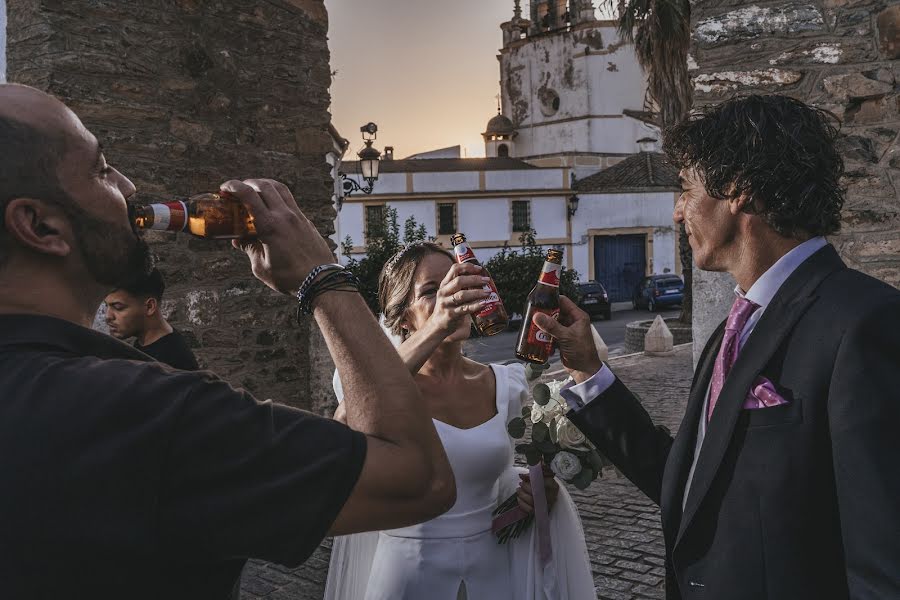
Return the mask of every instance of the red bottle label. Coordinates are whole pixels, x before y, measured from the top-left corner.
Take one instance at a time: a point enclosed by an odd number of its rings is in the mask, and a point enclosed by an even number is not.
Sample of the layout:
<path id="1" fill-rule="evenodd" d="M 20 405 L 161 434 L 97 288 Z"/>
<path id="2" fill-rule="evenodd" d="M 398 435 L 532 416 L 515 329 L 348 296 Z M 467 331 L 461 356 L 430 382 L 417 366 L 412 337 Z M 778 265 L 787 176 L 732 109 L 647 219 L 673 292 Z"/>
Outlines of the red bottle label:
<path id="1" fill-rule="evenodd" d="M 492 279 L 488 283 L 483 286 L 483 290 L 490 292 L 490 296 L 481 301 L 484 307 L 477 315 L 479 317 L 485 318 L 497 311 L 502 304 L 496 287 Z"/>
<path id="2" fill-rule="evenodd" d="M 151 230 L 181 231 L 184 230 L 187 223 L 187 209 L 185 203 L 180 201 L 158 204 L 152 204 L 148 207 L 152 210 L 154 216 Z"/>
<path id="3" fill-rule="evenodd" d="M 560 279 L 561 265 L 546 261 L 545 261 L 540 275 L 538 281 L 546 285 L 554 287 L 560 287 Z"/>
<path id="4" fill-rule="evenodd" d="M 540 329 L 532 320 L 529 329 L 527 340 L 528 344 L 543 344 L 546 348 L 546 352 L 548 356 L 552 353 L 554 341 L 550 335 Z M 532 314 L 533 319 L 534 314 L 541 313 L 546 314 L 557 320 L 560 311 L 557 307 L 556 309 L 533 309 Z"/>
<path id="5" fill-rule="evenodd" d="M 458 262 L 461 263 L 472 261 L 476 258 L 473 251 L 471 249 L 466 243 L 461 243 L 454 247 L 454 251 Z"/>

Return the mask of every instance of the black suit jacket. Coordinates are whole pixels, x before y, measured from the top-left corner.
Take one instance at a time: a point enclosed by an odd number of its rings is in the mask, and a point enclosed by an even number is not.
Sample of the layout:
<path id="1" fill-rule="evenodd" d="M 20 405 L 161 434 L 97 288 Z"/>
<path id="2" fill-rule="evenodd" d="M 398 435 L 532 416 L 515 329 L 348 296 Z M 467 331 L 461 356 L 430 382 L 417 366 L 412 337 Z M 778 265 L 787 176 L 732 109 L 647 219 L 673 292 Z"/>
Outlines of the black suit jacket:
<path id="1" fill-rule="evenodd" d="M 693 460 L 700 413 L 723 334 L 724 324 L 710 337 L 696 369 L 684 420 L 675 439 L 654 424 L 638 400 L 620 381 L 569 418 L 649 497 L 660 504 L 667 555 L 667 598 L 722 600 L 900 599 L 900 291 L 845 266 L 832 246 L 826 246 L 800 265 L 779 290 L 747 340 L 721 392 L 701 450 L 684 512 L 681 508 L 686 479 Z M 788 404 L 754 410 L 742 409 L 752 382 L 761 374 L 773 382 Z"/>

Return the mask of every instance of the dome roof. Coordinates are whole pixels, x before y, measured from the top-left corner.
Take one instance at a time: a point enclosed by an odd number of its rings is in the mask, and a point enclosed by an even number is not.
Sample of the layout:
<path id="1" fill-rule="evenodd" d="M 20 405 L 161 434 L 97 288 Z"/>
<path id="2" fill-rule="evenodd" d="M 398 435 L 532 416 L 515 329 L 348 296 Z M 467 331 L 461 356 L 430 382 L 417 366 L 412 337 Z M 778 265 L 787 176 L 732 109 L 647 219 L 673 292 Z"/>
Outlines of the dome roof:
<path id="1" fill-rule="evenodd" d="M 497 114 L 488 122 L 485 135 L 511 135 L 515 133 L 515 129 L 513 123 L 505 116 L 501 114 Z"/>

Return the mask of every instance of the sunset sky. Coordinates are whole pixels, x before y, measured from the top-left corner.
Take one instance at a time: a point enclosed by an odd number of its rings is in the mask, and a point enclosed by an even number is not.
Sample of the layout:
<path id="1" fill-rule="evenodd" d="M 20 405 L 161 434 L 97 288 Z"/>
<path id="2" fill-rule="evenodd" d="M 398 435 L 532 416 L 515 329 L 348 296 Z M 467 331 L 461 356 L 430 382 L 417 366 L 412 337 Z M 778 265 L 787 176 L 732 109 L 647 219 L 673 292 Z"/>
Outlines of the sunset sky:
<path id="1" fill-rule="evenodd" d="M 484 146 L 480 134 L 496 111 L 496 96 L 499 92 L 499 64 L 496 57 L 502 44 L 501 23 L 510 19 L 513 13 L 514 0 L 325 0 L 330 20 L 329 43 L 331 51 L 331 69 L 337 71 L 331 90 L 333 122 L 341 134 L 352 142 L 348 158 L 362 147 L 359 127 L 372 120 L 380 127 L 376 147 L 382 151 L 386 145 L 394 146 L 397 159 L 423 151 L 461 144 L 468 156 L 484 156 Z M 528 0 L 523 0 L 523 11 L 527 13 Z"/>

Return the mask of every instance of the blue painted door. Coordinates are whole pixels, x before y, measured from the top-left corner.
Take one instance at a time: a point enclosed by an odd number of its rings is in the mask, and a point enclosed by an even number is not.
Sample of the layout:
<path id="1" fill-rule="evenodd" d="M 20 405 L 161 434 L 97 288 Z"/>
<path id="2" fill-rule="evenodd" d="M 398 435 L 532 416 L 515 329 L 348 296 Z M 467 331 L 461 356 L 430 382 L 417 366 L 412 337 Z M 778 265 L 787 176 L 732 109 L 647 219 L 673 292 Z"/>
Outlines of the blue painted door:
<path id="1" fill-rule="evenodd" d="M 608 292 L 611 302 L 620 302 L 631 301 L 634 289 L 645 275 L 646 269 L 646 234 L 627 234 L 629 235 L 594 236 L 594 279 L 604 285 Z"/>

